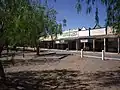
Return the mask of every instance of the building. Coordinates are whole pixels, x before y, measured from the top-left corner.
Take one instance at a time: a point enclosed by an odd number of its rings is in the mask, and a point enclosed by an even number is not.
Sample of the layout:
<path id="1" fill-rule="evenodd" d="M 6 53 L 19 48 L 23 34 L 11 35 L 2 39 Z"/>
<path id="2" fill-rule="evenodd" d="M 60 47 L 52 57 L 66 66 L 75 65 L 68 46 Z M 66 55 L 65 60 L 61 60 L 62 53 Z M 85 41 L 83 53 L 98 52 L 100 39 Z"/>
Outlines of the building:
<path id="1" fill-rule="evenodd" d="M 106 27 L 108 28 L 98 26 L 97 24 L 95 27 L 91 29 L 92 28 L 86 29 L 85 27 L 73 29 L 68 29 L 70 30 L 63 31 L 62 35 L 58 35 L 56 39 L 55 37 L 54 40 L 52 40 L 49 38 L 43 40 L 40 45 L 43 48 L 48 48 L 61 49 L 66 50 L 64 49 L 71 50 L 79 50 L 83 49 L 87 51 L 100 51 L 105 50 L 107 52 L 118 52 L 118 54 L 120 50 L 119 46 L 120 48 L 119 40 L 119 36 L 114 34 L 112 31 L 113 31 L 111 27 Z"/>

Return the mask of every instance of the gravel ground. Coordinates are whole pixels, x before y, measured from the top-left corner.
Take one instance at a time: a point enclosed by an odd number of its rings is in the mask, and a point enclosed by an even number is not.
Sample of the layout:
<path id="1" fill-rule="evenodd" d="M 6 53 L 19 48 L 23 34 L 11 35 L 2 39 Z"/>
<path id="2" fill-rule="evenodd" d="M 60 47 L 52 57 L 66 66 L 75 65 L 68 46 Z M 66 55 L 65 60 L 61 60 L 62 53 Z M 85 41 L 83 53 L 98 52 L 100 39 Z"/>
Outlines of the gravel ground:
<path id="1" fill-rule="evenodd" d="M 81 59 L 79 55 L 69 55 L 67 57 L 57 61 L 53 62 L 47 61 L 41 64 L 34 64 L 22 65 L 18 65 L 12 66 L 8 68 L 5 68 L 6 75 L 8 79 L 9 85 L 7 82 L 7 88 L 5 85 L 1 84 L 0 87 L 1 88 L 0 90 L 119 90 L 120 86 L 120 61 L 113 60 L 109 60 L 103 61 L 101 59 L 97 59 L 85 58 Z"/>

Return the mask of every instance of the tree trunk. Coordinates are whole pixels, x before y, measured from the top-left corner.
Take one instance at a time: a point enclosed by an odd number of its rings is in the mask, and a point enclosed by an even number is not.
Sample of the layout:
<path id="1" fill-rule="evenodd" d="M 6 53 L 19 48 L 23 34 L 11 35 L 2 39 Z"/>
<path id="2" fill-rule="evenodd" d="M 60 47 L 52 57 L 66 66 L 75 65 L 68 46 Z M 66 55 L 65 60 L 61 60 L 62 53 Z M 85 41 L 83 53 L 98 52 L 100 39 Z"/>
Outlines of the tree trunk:
<path id="1" fill-rule="evenodd" d="M 1 54 L 4 46 L 2 45 L 0 45 L 0 56 L 1 58 Z"/>
<path id="2" fill-rule="evenodd" d="M 36 38 L 35 46 L 36 44 L 36 55 L 39 55 L 39 42 Z"/>
<path id="3" fill-rule="evenodd" d="M 52 42 L 52 48 L 55 49 L 55 44 L 53 39 Z"/>
<path id="4" fill-rule="evenodd" d="M 0 48 L 0 58 L 2 56 L 1 53 L 2 52 Z M 0 47 L 1 48 L 1 47 Z"/>
<path id="5" fill-rule="evenodd" d="M 12 57 L 11 60 L 13 67 L 15 64 L 15 59 L 14 61 L 15 53 L 16 52 L 12 53 Z"/>
<path id="6" fill-rule="evenodd" d="M 7 61 L 8 59 L 9 53 L 8 44 L 6 45 L 7 53 Z"/>
<path id="7" fill-rule="evenodd" d="M 8 45 L 6 45 L 7 51 L 7 55 L 8 57 L 9 50 Z"/>
<path id="8" fill-rule="evenodd" d="M 6 79 L 4 70 L 1 60 L 0 61 L 0 75 L 2 80 L 5 81 Z"/>
<path id="9" fill-rule="evenodd" d="M 35 54 L 39 55 L 39 45 L 37 45 L 36 47 L 37 51 L 36 49 L 37 53 Z"/>
<path id="10" fill-rule="evenodd" d="M 52 44 L 52 49 L 54 49 L 54 43 L 53 36 L 51 34 Z"/>
<path id="11" fill-rule="evenodd" d="M 17 52 L 18 51 L 16 46 L 15 51 Z"/>
<path id="12" fill-rule="evenodd" d="M 23 47 L 23 59 L 25 57 L 24 53 L 25 49 L 24 45 Z"/>
<path id="13" fill-rule="evenodd" d="M 6 79 L 4 70 L 1 60 L 0 61 L 0 76 L 3 81 L 7 80 Z M 0 55 L 1 55 L 4 45 L 0 45 Z"/>
<path id="14" fill-rule="evenodd" d="M 2 61 L 0 59 L 0 74 L 1 80 L 6 81 L 5 72 L 4 73 L 4 68 L 2 64 Z M 2 40 L 0 36 L 0 56 L 1 58 L 1 54 L 3 50 L 5 44 L 5 40 L 3 38 Z M 3 26 L 3 22 L 2 25 L 2 29 L 1 30 L 2 32 L 0 32 L 1 33 L 2 33 L 1 35 L 3 35 Z"/>

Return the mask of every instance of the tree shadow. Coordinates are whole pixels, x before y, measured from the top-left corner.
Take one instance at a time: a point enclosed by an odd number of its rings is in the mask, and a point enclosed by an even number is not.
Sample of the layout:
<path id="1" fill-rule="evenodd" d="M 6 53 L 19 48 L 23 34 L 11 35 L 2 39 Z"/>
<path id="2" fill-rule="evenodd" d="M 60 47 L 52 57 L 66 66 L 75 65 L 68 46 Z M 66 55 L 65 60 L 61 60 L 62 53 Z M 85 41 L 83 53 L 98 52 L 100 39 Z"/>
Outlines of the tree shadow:
<path id="1" fill-rule="evenodd" d="M 32 54 L 28 55 L 30 54 L 26 55 L 26 58 L 28 56 L 32 57 L 30 56 L 33 56 L 33 58 L 23 59 L 19 57 L 18 59 L 14 59 L 13 62 L 14 60 L 14 66 L 28 65 L 26 66 L 31 65 L 37 65 L 35 64 L 39 65 L 37 64 L 42 65 L 43 65 L 47 63 L 50 64 L 48 63 L 60 62 L 60 60 L 70 55 L 71 54 L 55 54 L 49 55 L 39 56 L 35 54 L 30 55 Z M 2 61 L 4 67 L 9 67 L 13 66 L 12 59 L 8 60 L 2 60 Z M 21 56 L 20 53 L 19 55 L 15 55 L 17 56 Z M 30 53 L 32 52 L 28 52 L 26 53 Z M 52 58 L 49 58 L 50 57 Z"/>
<path id="2" fill-rule="evenodd" d="M 53 58 L 49 59 L 44 58 L 40 59 L 34 59 L 26 60 L 18 59 L 20 60 L 16 59 L 18 60 L 15 59 L 14 61 L 14 65 L 13 65 L 11 60 L 8 60 L 2 61 L 2 63 L 5 68 L 9 68 L 13 66 L 22 66 L 35 65 L 45 65 L 46 63 L 49 64 L 60 62 L 60 59 L 51 59 Z"/>
<path id="3" fill-rule="evenodd" d="M 8 52 L 10 53 L 3 53 L 1 56 L 1 58 L 6 57 L 11 57 L 13 54 L 18 55 L 19 55 L 23 52 L 14 52 L 16 53 L 12 52 Z"/>
<path id="4" fill-rule="evenodd" d="M 117 71 L 104 71 L 106 72 L 99 71 L 95 73 L 87 73 L 82 76 L 87 78 L 85 79 L 81 80 L 84 81 L 85 81 L 89 83 L 90 84 L 95 85 L 93 86 L 105 87 L 118 86 L 116 87 L 120 86 L 120 70 L 115 70 Z"/>
<path id="5" fill-rule="evenodd" d="M 30 71 L 11 73 L 7 73 L 7 77 L 8 79 L 6 87 L 7 85 L 8 90 L 11 88 L 14 88 L 16 90 L 20 90 L 18 89 L 25 90 L 88 90 L 89 85 L 84 83 L 82 83 L 80 79 L 77 79 L 78 76 L 79 78 L 79 73 L 78 71 L 62 70 L 46 70 L 44 71 L 32 71 L 28 72 Z M 6 89 L 1 89 L 4 90 Z"/>
<path id="6" fill-rule="evenodd" d="M 120 86 L 120 70 L 115 70 L 117 71 L 109 71 L 103 72 L 99 72 L 94 75 L 95 76 L 94 79 L 96 79 L 100 81 L 101 82 L 97 84 L 100 86 L 106 87 L 113 86 Z"/>
<path id="7" fill-rule="evenodd" d="M 0 90 L 10 90 L 10 88 L 12 88 L 16 90 L 93 90 L 96 86 L 97 88 L 102 87 L 110 87 L 115 86 L 120 87 L 120 70 L 114 71 L 104 71 L 106 72 L 99 71 L 95 73 L 84 73 L 84 74 L 79 71 L 72 70 L 68 70 L 64 69 L 62 70 L 53 70 L 35 71 L 24 71 L 11 73 L 7 73 L 7 81 L 6 85 L 7 89 L 3 89 L 2 82 L 0 82 Z"/>

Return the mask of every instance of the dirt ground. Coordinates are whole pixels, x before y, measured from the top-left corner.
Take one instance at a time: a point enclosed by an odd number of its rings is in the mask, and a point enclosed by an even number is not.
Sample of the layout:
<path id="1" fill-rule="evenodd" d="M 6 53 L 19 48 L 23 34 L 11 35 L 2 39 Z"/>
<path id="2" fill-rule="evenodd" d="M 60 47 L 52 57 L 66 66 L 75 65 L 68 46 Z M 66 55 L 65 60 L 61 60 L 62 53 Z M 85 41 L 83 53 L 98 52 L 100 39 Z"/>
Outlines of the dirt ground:
<path id="1" fill-rule="evenodd" d="M 4 84 L 0 84 L 0 90 L 119 90 L 120 88 L 120 61 L 114 60 L 108 60 L 102 61 L 101 59 L 85 58 L 81 59 L 80 56 L 81 55 L 70 55 L 58 61 L 46 61 L 38 64 L 38 63 L 31 64 L 25 65 L 20 65 L 18 64 L 14 66 L 6 67 L 5 70 L 8 82 L 7 83 L 7 88 Z"/>

